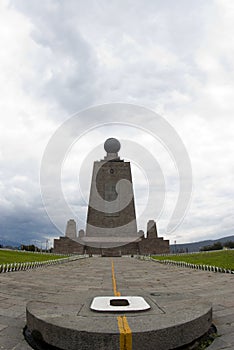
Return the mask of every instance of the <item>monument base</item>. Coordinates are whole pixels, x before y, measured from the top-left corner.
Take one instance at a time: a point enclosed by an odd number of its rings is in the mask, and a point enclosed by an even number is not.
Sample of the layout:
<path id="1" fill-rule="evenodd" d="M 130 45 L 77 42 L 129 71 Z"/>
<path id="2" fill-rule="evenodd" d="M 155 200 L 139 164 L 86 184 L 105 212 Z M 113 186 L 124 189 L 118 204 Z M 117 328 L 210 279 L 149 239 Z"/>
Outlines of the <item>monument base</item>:
<path id="1" fill-rule="evenodd" d="M 71 239 L 67 237 L 62 237 L 54 240 L 54 253 L 61 254 L 80 254 L 103 255 L 103 251 L 105 254 L 105 249 L 112 250 L 112 254 L 114 254 L 110 256 L 137 255 L 167 254 L 170 252 L 169 245 L 169 241 L 162 238 L 161 237 L 149 238 L 140 237 L 136 235 L 135 237 L 86 237 Z"/>
<path id="2" fill-rule="evenodd" d="M 147 348 L 147 350 L 162 350 L 177 349 L 190 343 L 199 338 L 207 332 L 211 326 L 212 322 L 212 308 L 210 303 L 204 302 L 192 295 L 188 295 L 173 293 L 164 293 L 153 291 L 150 293 L 145 293 L 141 290 L 129 291 L 131 290 L 122 291 L 121 295 L 135 295 L 142 296 L 150 306 L 150 309 L 144 311 L 123 313 L 118 311 L 118 307 L 115 312 L 100 312 L 91 310 L 90 306 L 97 291 L 93 290 L 78 296 L 70 295 L 52 302 L 36 301 L 29 302 L 27 305 L 27 329 L 26 334 L 33 342 L 39 346 L 46 344 L 45 349 L 75 350 L 80 349 L 93 350 L 94 348 L 102 350 L 120 350 L 123 337 L 121 326 L 118 327 L 119 318 L 127 318 L 129 328 L 126 333 L 129 341 L 127 349 L 142 350 Z M 109 290 L 99 292 L 99 296 L 113 296 L 113 292 Z"/>

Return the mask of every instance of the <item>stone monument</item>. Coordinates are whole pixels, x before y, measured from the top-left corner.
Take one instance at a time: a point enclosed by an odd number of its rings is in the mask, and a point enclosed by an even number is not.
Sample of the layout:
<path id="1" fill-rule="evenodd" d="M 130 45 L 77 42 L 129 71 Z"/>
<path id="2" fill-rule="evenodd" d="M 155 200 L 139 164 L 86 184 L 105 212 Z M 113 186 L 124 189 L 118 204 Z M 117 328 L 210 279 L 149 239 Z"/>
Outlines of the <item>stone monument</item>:
<path id="1" fill-rule="evenodd" d="M 155 238 L 159 237 L 157 235 L 157 231 L 156 222 L 153 220 L 149 220 L 147 224 L 147 238 Z"/>
<path id="2" fill-rule="evenodd" d="M 59 253 L 97 254 L 104 256 L 114 256 L 144 254 L 144 255 L 169 253 L 169 241 L 162 238 L 158 237 L 156 222 L 150 219 L 147 225 L 147 235 L 145 236 L 142 230 L 137 231 L 134 193 L 130 162 L 122 160 L 118 153 L 120 149 L 120 142 L 114 138 L 108 138 L 103 145 L 106 152 L 104 159 L 94 162 L 92 176 L 87 216 L 86 231 L 80 229 L 77 238 L 77 230 L 75 220 L 68 220 L 65 237 L 61 237 L 54 240 L 54 252 Z"/>
<path id="3" fill-rule="evenodd" d="M 65 236 L 71 239 L 73 239 L 77 237 L 76 223 L 74 219 L 69 219 L 71 220 L 68 220 L 66 228 Z"/>
<path id="4" fill-rule="evenodd" d="M 108 138 L 104 144 L 104 148 L 107 153 L 103 160 L 94 162 L 87 218 L 86 237 L 123 237 L 128 238 L 132 237 L 137 238 L 137 228 L 136 221 L 134 197 L 130 162 L 126 162 L 119 157 L 118 153 L 120 149 L 120 142 L 114 138 Z"/>
<path id="5" fill-rule="evenodd" d="M 85 233 L 83 229 L 81 229 L 80 228 L 79 233 L 78 237 L 80 238 L 83 238 L 85 235 Z"/>

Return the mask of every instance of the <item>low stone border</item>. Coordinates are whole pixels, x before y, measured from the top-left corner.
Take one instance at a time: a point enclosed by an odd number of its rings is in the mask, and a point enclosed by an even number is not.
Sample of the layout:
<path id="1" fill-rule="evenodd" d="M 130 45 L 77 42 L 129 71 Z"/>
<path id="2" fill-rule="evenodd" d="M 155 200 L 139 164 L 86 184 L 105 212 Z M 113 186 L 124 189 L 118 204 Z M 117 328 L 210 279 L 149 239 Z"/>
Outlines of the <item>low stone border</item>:
<path id="1" fill-rule="evenodd" d="M 201 270 L 213 272 L 227 273 L 234 274 L 234 272 L 233 270 L 225 269 L 220 267 L 207 265 L 193 264 L 181 261 L 165 260 L 159 260 L 152 258 L 149 259 L 152 260 L 152 261 L 169 265 L 172 265 L 180 267 L 187 267 L 189 268 Z"/>
<path id="2" fill-rule="evenodd" d="M 82 256 L 72 256 L 65 258 L 51 260 L 43 261 L 38 262 L 38 261 L 31 262 L 17 263 L 4 264 L 0 265 L 0 273 L 11 272 L 19 271 L 23 271 L 31 269 L 40 268 L 52 265 L 60 264 L 73 261 L 84 258 L 88 257 L 84 255 Z"/>

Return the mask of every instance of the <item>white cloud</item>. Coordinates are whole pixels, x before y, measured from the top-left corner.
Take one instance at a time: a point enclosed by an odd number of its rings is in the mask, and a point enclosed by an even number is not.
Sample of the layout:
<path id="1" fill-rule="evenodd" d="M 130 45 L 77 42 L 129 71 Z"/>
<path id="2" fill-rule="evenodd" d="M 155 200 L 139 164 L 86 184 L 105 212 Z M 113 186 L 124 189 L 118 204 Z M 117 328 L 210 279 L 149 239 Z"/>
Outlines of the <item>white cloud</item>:
<path id="1" fill-rule="evenodd" d="M 27 233 L 38 225 L 42 236 L 51 228 L 45 218 L 40 199 L 39 182 L 40 161 L 49 138 L 60 124 L 72 113 L 91 105 L 118 101 L 144 105 L 163 115 L 179 133 L 190 155 L 194 177 L 194 192 L 190 210 L 183 225 L 169 239 L 185 241 L 222 236 L 233 228 L 232 200 L 233 172 L 234 126 L 233 115 L 234 103 L 233 66 L 234 44 L 232 38 L 234 27 L 234 3 L 230 0 L 218 0 L 189 2 L 185 0 L 177 1 L 118 1 L 101 3 L 94 1 L 78 2 L 74 0 L 64 2 L 12 1 L 3 0 L 0 5 L 0 37 L 2 49 L 0 55 L 1 126 L 0 131 L 0 208 L 3 213 L 18 223 L 18 212 L 22 213 L 25 220 L 29 217 L 34 224 L 28 226 Z M 110 129 L 87 134 L 79 144 L 78 155 L 73 153 L 66 165 L 63 181 L 72 204 L 85 218 L 85 208 L 73 189 L 77 182 L 71 175 L 74 163 L 86 152 L 109 136 Z M 159 229 L 171 214 L 176 197 L 176 170 L 168 155 L 146 135 L 142 134 L 141 140 L 154 154 L 164 173 L 168 192 L 165 210 L 159 223 Z M 145 197 L 142 177 L 136 192 L 140 210 Z M 124 132 L 120 129 L 116 134 L 139 142 L 137 133 L 129 129 Z M 16 226 L 8 224 L 8 235 L 14 238 L 17 231 Z M 33 218 L 33 213 L 42 215 L 38 222 Z M 142 220 L 140 228 L 147 228 Z M 87 196 L 89 184 L 85 188 Z"/>

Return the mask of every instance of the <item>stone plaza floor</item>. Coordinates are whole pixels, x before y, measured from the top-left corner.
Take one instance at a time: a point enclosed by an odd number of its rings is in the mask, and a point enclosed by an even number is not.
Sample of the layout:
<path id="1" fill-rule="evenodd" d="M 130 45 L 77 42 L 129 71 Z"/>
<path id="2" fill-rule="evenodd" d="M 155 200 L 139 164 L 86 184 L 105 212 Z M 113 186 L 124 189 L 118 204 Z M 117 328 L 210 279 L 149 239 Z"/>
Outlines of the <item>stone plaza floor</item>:
<path id="1" fill-rule="evenodd" d="M 116 258 L 110 258 L 92 257 L 71 262 L 32 270 L 4 273 L 0 274 L 0 350 L 28 350 L 32 348 L 24 341 L 23 331 L 26 321 L 26 303 L 31 300 L 56 300 L 57 297 L 72 293 L 77 294 L 96 290 L 97 295 L 101 289 L 109 290 L 113 289 L 112 280 L 112 261 L 114 261 L 117 290 L 136 290 L 137 296 L 142 291 L 165 293 L 169 291 L 175 293 L 191 293 L 213 303 L 213 320 L 218 330 L 219 337 L 207 348 L 211 350 L 234 349 L 234 275 L 195 270 L 160 264 L 149 260 L 140 260 L 128 257 Z"/>

